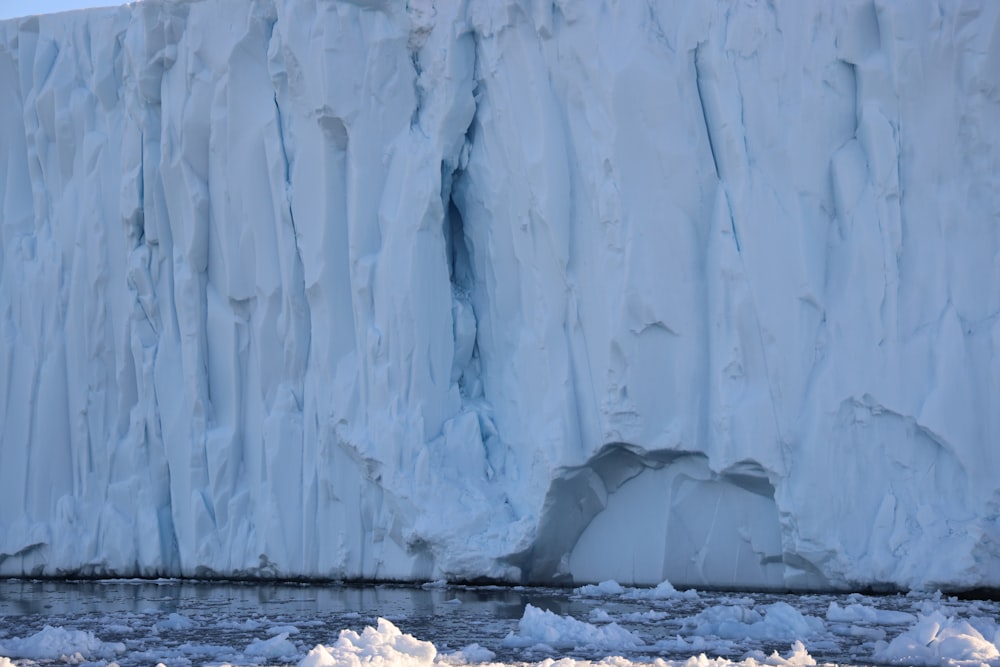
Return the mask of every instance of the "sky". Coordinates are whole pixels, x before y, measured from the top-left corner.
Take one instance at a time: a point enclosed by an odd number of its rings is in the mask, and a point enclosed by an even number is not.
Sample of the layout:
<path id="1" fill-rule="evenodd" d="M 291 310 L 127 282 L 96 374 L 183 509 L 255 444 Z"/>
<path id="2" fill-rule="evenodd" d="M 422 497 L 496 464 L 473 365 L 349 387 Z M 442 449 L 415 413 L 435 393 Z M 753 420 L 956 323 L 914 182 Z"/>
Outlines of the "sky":
<path id="1" fill-rule="evenodd" d="M 126 0 L 119 1 L 115 0 L 0 0 L 0 20 L 28 15 L 51 13 L 97 6 L 105 6 L 123 4 Z"/>

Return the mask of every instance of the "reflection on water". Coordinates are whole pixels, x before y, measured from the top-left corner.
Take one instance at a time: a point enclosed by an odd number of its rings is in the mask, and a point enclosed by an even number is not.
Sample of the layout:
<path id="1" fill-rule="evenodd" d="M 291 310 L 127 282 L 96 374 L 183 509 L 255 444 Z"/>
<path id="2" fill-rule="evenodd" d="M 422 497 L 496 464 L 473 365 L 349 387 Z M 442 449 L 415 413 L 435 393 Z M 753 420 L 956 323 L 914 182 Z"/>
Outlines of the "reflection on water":
<path id="1" fill-rule="evenodd" d="M 318 643 L 333 643 L 341 629 L 348 628 L 359 631 L 383 616 L 398 624 L 405 632 L 433 642 L 441 649 L 457 649 L 472 643 L 489 644 L 500 654 L 509 653 L 498 642 L 517 626 L 527 604 L 585 618 L 591 607 L 583 601 L 570 599 L 569 592 L 561 589 L 493 587 L 426 588 L 401 585 L 359 585 L 274 583 L 227 583 L 171 580 L 76 581 L 0 580 L 0 637 L 28 636 L 48 625 L 93 631 L 102 641 L 130 642 L 129 628 L 134 635 L 145 634 L 175 613 L 195 621 L 192 629 L 175 628 L 159 633 L 166 642 L 196 641 L 241 647 L 261 636 L 266 625 L 292 624 L 300 630 L 293 638 L 307 649 Z M 250 627 L 241 634 L 234 627 L 242 623 Z"/>
<path id="2" fill-rule="evenodd" d="M 379 615 L 388 618 L 463 614 L 477 614 L 499 619 L 519 619 L 527 603 L 564 614 L 571 613 L 573 606 L 586 607 L 569 599 L 567 590 L 517 587 L 423 587 L 408 585 L 364 585 L 276 583 L 264 582 L 243 583 L 179 580 L 130 580 L 96 581 L 20 580 L 0 580 L 0 616 L 43 615 L 73 616 L 94 613 L 129 613 L 158 614 L 181 613 L 190 609 L 201 611 L 211 610 L 231 616 L 259 615 L 274 616 L 319 616 L 333 614 Z"/>

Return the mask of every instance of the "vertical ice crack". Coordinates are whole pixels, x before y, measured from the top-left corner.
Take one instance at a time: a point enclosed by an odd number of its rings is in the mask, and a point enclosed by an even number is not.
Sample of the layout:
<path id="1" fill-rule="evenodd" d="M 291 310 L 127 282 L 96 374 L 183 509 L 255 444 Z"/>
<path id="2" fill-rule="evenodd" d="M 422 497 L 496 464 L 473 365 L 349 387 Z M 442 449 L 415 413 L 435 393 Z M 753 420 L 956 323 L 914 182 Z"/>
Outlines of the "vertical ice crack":
<path id="1" fill-rule="evenodd" d="M 472 99 L 472 112 L 465 127 L 461 129 L 462 140 L 455 155 L 443 155 L 441 166 L 441 200 L 444 212 L 443 229 L 448 273 L 452 296 L 452 328 L 454 340 L 453 364 L 451 371 L 451 382 L 457 382 L 463 403 L 481 396 L 478 318 L 473 301 L 476 279 L 460 197 L 456 198 L 457 190 L 462 182 L 475 136 L 475 127 L 479 113 L 478 90 L 479 46 L 475 31 L 470 31 L 472 56 L 471 77 L 471 86 L 467 93 Z M 419 78 L 422 68 L 415 57 L 414 65 Z M 417 97 L 417 111 L 424 99 Z"/>
<path id="2" fill-rule="evenodd" d="M 452 296 L 452 322 L 454 341 L 454 352 L 452 374 L 452 381 L 457 383 L 464 399 L 474 398 L 478 391 L 473 385 L 477 385 L 479 352 L 478 320 L 473 303 L 472 296 L 476 281 L 466 235 L 465 222 L 458 203 L 454 200 L 454 184 L 461 179 L 463 172 L 461 165 L 449 173 L 447 162 L 442 167 L 442 201 L 445 213 L 443 225 L 448 273 Z M 469 141 L 469 129 L 465 141 Z"/>
<path id="3" fill-rule="evenodd" d="M 725 184 L 718 154 L 717 139 L 713 130 L 714 125 L 710 117 L 711 113 L 708 107 L 707 95 L 705 89 L 705 75 L 702 71 L 703 67 L 700 63 L 705 42 L 701 42 L 695 49 L 693 54 L 696 88 L 703 121 L 716 176 L 725 196 L 729 218 L 730 226 L 737 252 L 741 254 L 741 246 L 736 228 L 733 210 L 728 189 Z"/>
<path id="4" fill-rule="evenodd" d="M 415 103 L 413 112 L 411 115 L 410 124 L 411 130 L 419 127 L 420 123 L 420 114 L 423 107 L 425 92 L 420 84 L 420 80 L 423 72 L 423 68 L 420 62 L 418 51 L 411 51 L 411 61 L 415 72 L 414 83 L 414 87 Z"/>
<path id="5" fill-rule="evenodd" d="M 753 323 L 760 351 L 771 408 L 776 437 L 780 440 L 782 436 L 775 391 L 767 351 L 760 319 L 760 311 L 753 286 L 747 274 L 746 259 L 743 254 L 736 223 L 732 198 L 727 182 L 727 165 L 734 165 L 732 159 L 726 164 L 720 152 L 724 149 L 723 143 L 717 135 L 719 124 L 716 117 L 720 110 L 718 101 L 713 99 L 708 87 L 711 82 L 703 61 L 705 42 L 700 42 L 694 51 L 694 63 L 696 87 L 709 146 L 718 181 L 723 194 L 734 245 L 742 268 L 741 279 L 746 285 L 753 314 Z M 743 133 L 744 149 L 746 151 L 746 132 L 743 117 L 744 103 L 737 76 L 736 92 L 739 98 L 741 128 Z M 748 152 L 742 156 L 748 160 Z"/>
<path id="6" fill-rule="evenodd" d="M 284 171 L 283 173 L 285 193 L 288 194 L 290 187 L 290 163 L 285 142 L 283 123 L 283 119 L 278 98 L 277 90 L 273 95 L 277 131 Z M 289 203 L 289 212 L 291 216 L 290 203 Z"/>
<path id="7" fill-rule="evenodd" d="M 304 269 L 300 239 L 296 224 L 294 211 L 291 200 L 291 175 L 292 161 L 289 156 L 285 132 L 285 122 L 281 109 L 277 91 L 273 95 L 276 126 L 284 175 L 283 191 L 284 195 L 284 204 L 292 234 L 292 238 L 295 254 L 295 263 L 294 272 L 301 285 L 301 292 L 297 296 L 302 306 L 302 317 L 306 320 L 303 324 L 307 336 L 311 339 L 311 316 L 308 300 L 305 294 Z M 307 340 L 304 345 L 305 351 L 305 357 L 302 361 L 302 369 L 307 368 L 311 346 L 311 341 Z M 301 409 L 301 391 L 297 397 Z"/>
<path id="8" fill-rule="evenodd" d="M 701 42 L 694 50 L 693 55 L 693 62 L 695 70 L 696 86 L 703 121 L 717 179 L 721 182 L 721 173 L 712 130 L 712 124 L 710 121 L 705 97 L 702 68 L 700 64 L 702 50 L 705 42 Z"/>
<path id="9" fill-rule="evenodd" d="M 723 190 L 726 202 L 730 227 L 737 253 L 742 256 L 742 251 L 740 241 L 735 222 L 735 216 L 728 189 L 723 186 Z"/>

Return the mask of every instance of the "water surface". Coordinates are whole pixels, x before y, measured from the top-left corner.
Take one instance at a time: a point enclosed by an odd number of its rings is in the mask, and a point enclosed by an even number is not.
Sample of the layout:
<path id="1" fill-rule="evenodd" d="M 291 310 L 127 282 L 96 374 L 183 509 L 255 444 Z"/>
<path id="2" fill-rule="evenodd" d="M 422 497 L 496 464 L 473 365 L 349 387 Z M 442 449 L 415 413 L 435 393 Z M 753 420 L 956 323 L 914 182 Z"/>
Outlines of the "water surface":
<path id="1" fill-rule="evenodd" d="M 800 637 L 814 659 L 839 664 L 870 664 L 878 642 L 889 640 L 912 627 L 905 615 L 913 617 L 930 605 L 954 615 L 1000 615 L 1000 602 L 966 601 L 928 595 L 893 596 L 736 594 L 712 592 L 661 600 L 631 600 L 619 595 L 584 597 L 570 589 L 450 586 L 346 585 L 193 582 L 176 580 L 92 582 L 0 580 L 0 646 L 12 638 L 28 638 L 48 626 L 91 632 L 103 642 L 121 642 L 126 650 L 112 657 L 121 667 L 162 663 L 170 667 L 197 664 L 262 664 L 242 653 L 250 644 L 286 632 L 297 653 L 262 661 L 266 664 L 292 664 L 316 644 L 334 644 L 342 628 L 360 631 L 383 617 L 392 621 L 404 632 L 434 643 L 442 654 L 476 643 L 495 653 L 497 662 L 535 662 L 551 657 L 599 659 L 616 653 L 634 660 L 683 659 L 701 651 L 666 646 L 679 637 L 710 655 L 739 660 L 752 651 L 788 653 L 791 636 L 747 638 L 698 636 L 692 618 L 709 609 L 762 609 L 782 601 L 803 615 L 822 619 L 822 630 Z M 612 621 L 642 637 L 642 646 L 617 650 L 579 646 L 553 650 L 542 645 L 516 646 L 506 638 L 519 632 L 519 623 L 528 604 L 601 627 Z M 831 604 L 904 612 L 898 622 L 827 619 Z M 108 661 L 82 656 L 100 664 Z"/>

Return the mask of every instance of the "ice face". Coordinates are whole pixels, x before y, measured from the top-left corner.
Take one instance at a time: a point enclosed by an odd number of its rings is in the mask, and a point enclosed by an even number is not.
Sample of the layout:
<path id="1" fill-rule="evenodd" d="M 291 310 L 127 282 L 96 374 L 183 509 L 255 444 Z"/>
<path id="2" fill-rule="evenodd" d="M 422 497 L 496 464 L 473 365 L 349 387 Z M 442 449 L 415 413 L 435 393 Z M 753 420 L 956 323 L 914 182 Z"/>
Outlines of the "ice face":
<path id="1" fill-rule="evenodd" d="M 1000 586 L 1000 452 L 1000 237 L 1000 6 L 985 1 L 963 5 L 819 2 L 782 6 L 717 3 L 405 3 L 207 0 L 132 6 L 0 23 L 0 318 L 0 489 L 0 574 L 87 574 L 578 581 L 789 588 Z"/>

